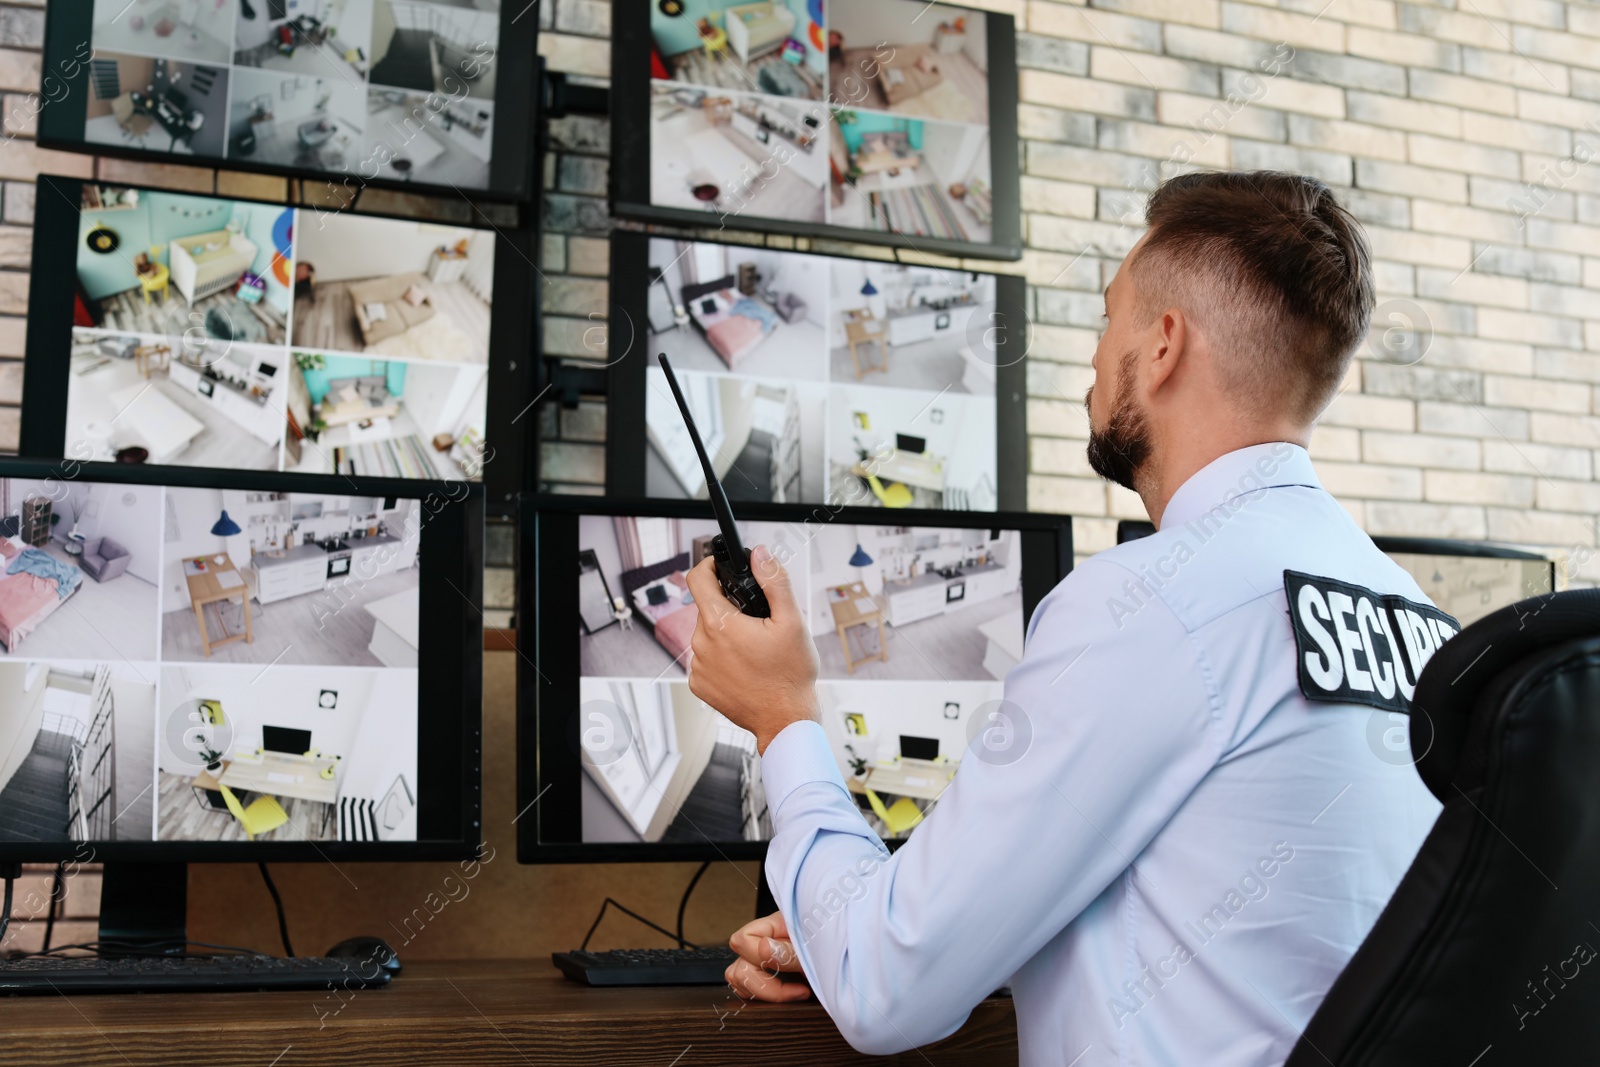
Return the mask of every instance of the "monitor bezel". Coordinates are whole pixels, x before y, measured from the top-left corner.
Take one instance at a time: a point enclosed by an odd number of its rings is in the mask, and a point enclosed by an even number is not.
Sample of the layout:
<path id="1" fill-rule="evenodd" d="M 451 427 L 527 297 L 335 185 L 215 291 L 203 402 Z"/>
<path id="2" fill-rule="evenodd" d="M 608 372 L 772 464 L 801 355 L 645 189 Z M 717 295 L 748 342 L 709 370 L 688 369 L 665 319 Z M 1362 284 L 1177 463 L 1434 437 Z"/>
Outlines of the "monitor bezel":
<path id="1" fill-rule="evenodd" d="M 646 347 L 649 276 L 648 243 L 651 239 L 680 240 L 750 250 L 751 245 L 680 235 L 618 229 L 611 237 L 609 342 L 619 341 L 619 322 L 627 332 L 623 353 L 608 352 L 608 412 L 606 446 L 606 493 L 612 496 L 647 499 L 644 470 L 649 446 L 646 423 L 647 371 L 656 358 Z M 995 365 L 997 511 L 968 511 L 959 514 L 982 515 L 1027 511 L 1028 453 L 1027 418 L 1027 354 L 1030 337 L 1027 310 L 1027 281 L 1021 275 L 897 262 L 901 266 L 984 274 L 996 279 L 995 319 L 1006 344 L 1019 343 L 1024 356 Z M 853 256 L 759 247 L 769 252 L 873 263 Z"/>
<path id="2" fill-rule="evenodd" d="M 519 654 L 517 692 L 517 837 L 518 863 L 651 862 L 709 860 L 758 860 L 765 857 L 767 842 L 707 842 L 703 844 L 582 843 L 581 764 L 575 753 L 568 759 L 567 723 L 579 707 L 578 637 L 575 570 L 564 550 L 577 545 L 577 518 L 582 515 L 649 516 L 696 519 L 711 517 L 706 502 L 526 494 L 520 500 L 518 542 Z M 1024 619 L 1028 620 L 1043 597 L 1071 572 L 1073 564 L 1071 516 L 1039 512 L 964 512 L 906 509 L 889 513 L 877 508 L 742 503 L 737 510 L 739 520 L 883 525 L 892 513 L 893 525 L 1023 530 L 1023 574 L 1051 569 L 1052 580 L 1024 582 Z M 575 835 L 561 840 L 544 840 L 546 828 Z"/>
<path id="3" fill-rule="evenodd" d="M 497 72 L 494 127 L 488 187 L 465 190 L 450 185 L 365 177 L 345 171 L 329 171 L 257 162 L 220 156 L 188 156 L 85 141 L 82 136 L 89 86 L 89 65 L 82 51 L 92 40 L 94 5 L 90 3 L 47 3 L 41 62 L 43 71 L 36 137 L 39 146 L 104 157 L 244 172 L 324 184 L 330 189 L 340 189 L 339 198 L 366 188 L 472 197 L 507 203 L 526 203 L 534 197 L 535 118 L 542 92 L 539 63 L 507 63 L 503 70 L 530 72 L 526 77 L 514 74 L 502 83 Z M 538 18 L 501 20 L 497 57 L 534 57 L 538 51 Z M 501 123 L 498 119 L 502 109 L 508 115 L 527 115 L 526 123 Z"/>
<path id="4" fill-rule="evenodd" d="M 482 837 L 482 614 L 484 554 L 482 488 L 474 483 L 349 477 L 340 479 L 342 490 L 321 476 L 276 472 L 230 472 L 61 460 L 49 462 L 0 456 L 0 478 L 260 491 L 417 498 L 429 512 L 422 525 L 419 614 L 431 621 L 420 637 L 418 689 L 418 795 L 456 796 L 460 807 L 448 815 L 426 816 L 419 802 L 418 821 L 451 826 L 457 837 L 398 842 L 190 842 L 136 841 L 0 842 L 0 862 L 290 862 L 463 860 L 475 857 Z M 424 715 L 427 706 L 457 707 L 456 714 Z M 457 624 L 453 634 L 445 624 L 453 613 Z M 12 660 L 29 660 L 25 649 Z"/>
<path id="5" fill-rule="evenodd" d="M 45 174 L 38 177 L 31 265 L 33 278 L 72 278 L 73 285 L 35 285 L 30 288 L 24 363 L 24 390 L 17 455 L 51 460 L 64 454 L 70 365 L 76 284 L 81 192 L 85 185 L 112 186 L 164 193 L 179 192 L 135 183 L 74 178 Z M 525 309 L 537 306 L 536 233 L 468 222 L 450 224 L 495 234 L 495 300 L 490 304 L 489 381 L 486 391 L 486 439 L 490 458 L 483 470 L 484 497 L 490 514 L 512 515 L 527 471 L 532 470 L 536 419 L 524 417 L 530 408 L 539 371 L 534 351 L 536 321 Z M 324 208 L 241 196 L 180 193 L 187 196 L 269 205 L 317 215 Z M 383 212 L 359 212 L 361 217 L 416 222 L 416 217 Z M 209 468 L 174 465 L 160 469 L 232 472 L 233 468 Z M 344 479 L 345 474 L 305 474 L 312 478 Z M 431 480 L 397 480 L 424 486 Z"/>
<path id="6" fill-rule="evenodd" d="M 1024 256 L 1021 216 L 1019 119 L 1019 76 L 1016 61 L 1016 25 L 1013 15 L 967 7 L 970 17 L 985 17 L 988 48 L 990 167 L 993 213 L 991 241 L 982 242 L 926 237 L 911 238 L 895 232 L 867 231 L 843 226 L 739 215 L 734 230 L 910 249 L 915 252 L 1014 261 Z M 715 213 L 660 206 L 651 203 L 649 166 L 620 166 L 622 159 L 650 160 L 650 53 L 652 42 L 649 26 L 650 0 L 614 0 L 611 88 L 612 112 L 611 184 L 612 214 L 619 218 L 707 229 L 719 227 Z"/>

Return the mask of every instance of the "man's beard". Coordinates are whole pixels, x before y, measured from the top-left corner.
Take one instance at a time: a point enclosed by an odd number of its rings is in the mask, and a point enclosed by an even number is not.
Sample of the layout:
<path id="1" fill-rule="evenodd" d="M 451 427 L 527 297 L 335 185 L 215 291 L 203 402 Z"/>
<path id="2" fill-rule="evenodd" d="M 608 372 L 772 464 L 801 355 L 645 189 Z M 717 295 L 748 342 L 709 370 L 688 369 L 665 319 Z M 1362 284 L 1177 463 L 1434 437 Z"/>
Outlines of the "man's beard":
<path id="1" fill-rule="evenodd" d="M 1096 431 L 1091 420 L 1090 438 L 1087 447 L 1087 458 L 1095 473 L 1129 490 L 1136 490 L 1136 476 L 1147 460 L 1150 452 L 1150 438 L 1147 420 L 1135 401 L 1136 352 L 1130 351 L 1122 357 L 1110 416 L 1103 430 Z M 1093 392 L 1092 386 L 1085 395 L 1085 406 L 1088 411 Z"/>

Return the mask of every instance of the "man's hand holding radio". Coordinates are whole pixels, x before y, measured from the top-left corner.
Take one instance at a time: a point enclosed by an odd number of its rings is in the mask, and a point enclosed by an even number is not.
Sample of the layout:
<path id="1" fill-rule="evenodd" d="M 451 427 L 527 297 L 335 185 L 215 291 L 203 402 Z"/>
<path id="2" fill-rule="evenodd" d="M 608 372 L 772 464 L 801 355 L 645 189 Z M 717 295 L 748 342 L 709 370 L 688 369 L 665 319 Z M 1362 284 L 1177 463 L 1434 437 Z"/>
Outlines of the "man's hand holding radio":
<path id="1" fill-rule="evenodd" d="M 722 592 L 712 558 L 705 558 L 686 575 L 699 614 L 691 645 L 692 655 L 688 666 L 690 691 L 733 722 L 755 734 L 759 753 L 791 722 L 819 719 L 815 682 L 818 672 L 818 656 L 786 570 L 763 545 L 754 548 L 750 564 L 771 608 L 771 618 L 745 616 Z"/>

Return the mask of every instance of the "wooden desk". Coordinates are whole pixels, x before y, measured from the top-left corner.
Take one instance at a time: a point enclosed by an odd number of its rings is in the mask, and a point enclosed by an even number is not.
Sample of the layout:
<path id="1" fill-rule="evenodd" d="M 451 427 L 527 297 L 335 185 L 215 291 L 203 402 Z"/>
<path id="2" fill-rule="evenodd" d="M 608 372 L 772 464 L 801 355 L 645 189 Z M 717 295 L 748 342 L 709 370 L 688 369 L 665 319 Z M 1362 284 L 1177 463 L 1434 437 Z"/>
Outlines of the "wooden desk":
<path id="1" fill-rule="evenodd" d="M 937 800 L 950 785 L 959 765 L 955 763 L 903 759 L 888 765 L 878 764 L 869 765 L 867 776 L 864 780 L 853 777 L 847 778 L 847 785 L 851 792 L 861 794 L 869 787 L 876 793 L 925 800 Z"/>
<path id="2" fill-rule="evenodd" d="M 855 368 L 856 379 L 860 380 L 868 371 L 887 372 L 887 332 L 884 323 L 871 316 L 870 312 L 846 312 L 845 326 L 847 341 Z M 876 365 L 864 363 L 857 347 L 863 344 L 877 344 L 880 363 Z"/>
<path id="3" fill-rule="evenodd" d="M 155 345 L 139 345 L 134 351 L 137 369 L 144 378 L 149 379 L 154 371 L 166 371 L 170 365 L 171 350 L 169 346 L 157 344 Z M 160 265 L 162 273 L 162 279 L 158 287 L 164 290 L 166 286 L 165 273 L 167 269 L 165 265 Z M 147 303 L 149 290 L 147 287 L 146 294 Z"/>
<path id="4" fill-rule="evenodd" d="M 942 493 L 945 487 L 945 478 L 942 459 L 927 453 L 912 453 L 894 449 L 885 455 L 874 458 L 870 471 L 860 464 L 853 468 L 853 472 L 861 476 L 873 474 L 886 481 L 893 481 Z"/>
<path id="5" fill-rule="evenodd" d="M 191 787 L 208 791 L 215 791 L 219 789 L 221 784 L 220 779 L 225 776 L 231 761 L 222 760 L 219 771 L 214 773 L 208 769 L 202 768 L 191 780 Z"/>
<path id="6" fill-rule="evenodd" d="M 256 1067 L 346 1063 L 363 1067 L 410 1067 L 422 1063 L 466 1067 L 625 1066 L 725 1067 L 875 1064 L 899 1067 L 983 1067 L 1018 1063 L 1014 1010 L 1009 997 L 982 1000 L 961 1030 L 944 1041 L 892 1057 L 868 1058 L 851 1051 L 815 1000 L 781 1005 L 743 1002 L 725 987 L 591 989 L 562 979 L 546 960 L 410 962 L 389 988 L 370 991 L 0 997 L 0 1067 Z"/>
<path id="7" fill-rule="evenodd" d="M 217 562 L 218 554 L 184 559 L 185 564 L 204 561 L 206 571 L 196 574 L 185 573 L 189 594 L 199 629 L 203 650 L 208 657 L 213 648 L 242 640 L 248 643 L 254 643 L 249 607 L 249 584 L 239 572 L 230 557 L 222 553 L 222 563 Z M 203 609 L 205 605 L 238 599 L 245 620 L 243 633 L 230 634 L 223 619 L 219 608 L 217 612 L 218 627 L 223 636 L 213 642 L 209 637 Z M 225 587 L 219 583 L 217 575 L 223 573 L 232 573 L 240 580 L 237 586 Z"/>
<path id="8" fill-rule="evenodd" d="M 829 605 L 849 673 L 853 674 L 855 667 L 862 663 L 874 661 L 888 662 L 882 610 L 862 582 L 855 582 L 848 585 L 832 587 L 827 592 L 844 591 L 844 599 L 836 600 L 830 597 Z M 853 658 L 848 642 L 847 632 L 852 626 L 876 624 L 880 650 L 877 654 L 865 656 L 859 659 Z M 872 609 L 862 608 L 858 602 L 864 600 L 873 603 Z"/>
<path id="9" fill-rule="evenodd" d="M 330 758 L 313 758 L 286 753 L 268 751 L 263 754 L 258 762 L 237 757 L 229 763 L 218 780 L 235 791 L 244 790 L 280 797 L 290 797 L 333 805 L 338 799 L 337 770 L 333 779 L 323 779 L 320 774 L 333 762 Z"/>

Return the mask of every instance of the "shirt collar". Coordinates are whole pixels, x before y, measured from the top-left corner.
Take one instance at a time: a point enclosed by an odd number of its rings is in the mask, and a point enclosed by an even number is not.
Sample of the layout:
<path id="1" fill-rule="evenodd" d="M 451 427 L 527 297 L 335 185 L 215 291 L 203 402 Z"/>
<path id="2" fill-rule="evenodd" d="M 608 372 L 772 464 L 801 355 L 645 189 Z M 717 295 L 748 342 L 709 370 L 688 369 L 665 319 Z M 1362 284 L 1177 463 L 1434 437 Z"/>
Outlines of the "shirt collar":
<path id="1" fill-rule="evenodd" d="M 1218 457 L 1184 482 L 1172 496 L 1162 516 L 1161 528 L 1183 525 L 1232 498 L 1275 487 L 1298 486 L 1322 489 L 1308 454 L 1304 448 L 1287 442 L 1272 442 L 1245 447 Z"/>

